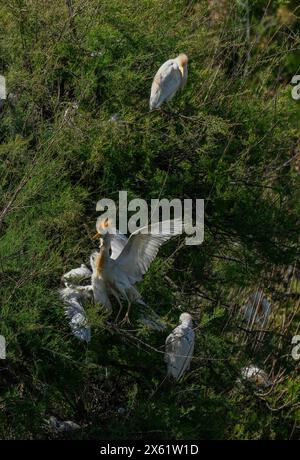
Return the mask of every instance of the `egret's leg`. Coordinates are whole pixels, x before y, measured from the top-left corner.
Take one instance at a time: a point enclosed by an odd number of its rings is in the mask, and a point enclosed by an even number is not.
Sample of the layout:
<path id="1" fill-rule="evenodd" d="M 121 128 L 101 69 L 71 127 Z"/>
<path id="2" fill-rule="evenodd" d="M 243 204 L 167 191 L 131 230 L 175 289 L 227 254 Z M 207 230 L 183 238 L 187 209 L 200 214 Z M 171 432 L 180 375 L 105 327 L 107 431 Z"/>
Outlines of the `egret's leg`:
<path id="1" fill-rule="evenodd" d="M 121 324 L 127 323 L 130 324 L 129 314 L 131 306 L 131 303 L 128 299 L 128 308 L 126 313 L 125 316 L 121 322 Z"/>
<path id="2" fill-rule="evenodd" d="M 123 306 L 119 300 L 119 303 L 120 307 L 117 315 L 115 319 L 115 323 L 117 323 L 122 310 L 123 310 Z"/>
<path id="3" fill-rule="evenodd" d="M 122 310 L 123 310 L 123 306 L 118 295 L 117 295 L 115 291 L 112 291 L 112 292 L 118 303 L 120 307 L 117 315 L 115 319 L 115 323 L 117 323 L 118 320 Z"/>

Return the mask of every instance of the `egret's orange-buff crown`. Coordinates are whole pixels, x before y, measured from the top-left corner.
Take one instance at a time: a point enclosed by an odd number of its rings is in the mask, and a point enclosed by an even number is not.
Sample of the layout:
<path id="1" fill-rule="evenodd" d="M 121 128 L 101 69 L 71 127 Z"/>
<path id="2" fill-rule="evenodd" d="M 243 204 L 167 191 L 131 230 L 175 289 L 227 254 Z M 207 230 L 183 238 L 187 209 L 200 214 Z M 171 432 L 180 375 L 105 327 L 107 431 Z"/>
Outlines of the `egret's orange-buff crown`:
<path id="1" fill-rule="evenodd" d="M 97 220 L 96 225 L 97 232 L 100 234 L 104 233 L 105 234 L 107 229 L 111 227 L 112 225 L 112 220 L 108 218 L 102 219 L 101 218 Z"/>
<path id="2" fill-rule="evenodd" d="M 180 64 L 181 65 L 183 66 L 187 64 L 188 62 L 188 56 L 186 54 L 182 53 L 177 57 L 177 59 Z"/>
<path id="3" fill-rule="evenodd" d="M 107 233 L 106 230 L 111 227 L 112 227 L 113 223 L 112 220 L 107 218 L 103 219 L 101 217 L 97 219 L 96 224 L 96 228 L 97 232 L 92 238 L 92 240 L 95 240 L 102 237 L 103 236 Z"/>

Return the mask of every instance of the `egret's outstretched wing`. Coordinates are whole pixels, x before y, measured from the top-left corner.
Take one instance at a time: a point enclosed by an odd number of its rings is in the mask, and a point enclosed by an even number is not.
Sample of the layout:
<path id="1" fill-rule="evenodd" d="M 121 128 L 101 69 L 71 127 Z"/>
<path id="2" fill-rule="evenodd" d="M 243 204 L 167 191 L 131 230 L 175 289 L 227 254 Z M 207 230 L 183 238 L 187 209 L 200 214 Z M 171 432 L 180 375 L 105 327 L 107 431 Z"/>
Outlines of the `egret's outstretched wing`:
<path id="1" fill-rule="evenodd" d="M 174 235 L 181 233 L 182 229 L 182 225 L 181 220 L 177 220 L 165 221 L 144 227 L 138 230 L 131 235 L 128 242 L 119 256 L 115 261 L 117 265 L 127 277 L 131 284 L 135 283 L 142 280 L 142 276 L 146 273 L 157 254 L 160 246 Z"/>
<path id="2" fill-rule="evenodd" d="M 166 338 L 165 355 L 165 360 L 167 364 L 168 368 L 168 374 L 178 380 L 179 380 L 185 371 L 185 370 L 189 369 L 191 359 L 193 354 L 194 344 L 194 332 L 192 328 L 179 326 Z"/>
<path id="3" fill-rule="evenodd" d="M 180 87 L 182 83 L 182 75 L 179 69 L 178 64 L 172 59 L 165 62 L 160 68 L 154 78 L 151 89 L 150 102 L 150 109 L 159 108 L 162 103 L 166 100 L 170 100 L 176 92 Z"/>
<path id="4" fill-rule="evenodd" d="M 112 235 L 111 242 L 110 240 L 111 246 L 111 250 L 112 252 L 110 257 L 113 259 L 117 259 L 117 258 L 120 254 L 126 245 L 128 241 L 128 238 L 124 235 L 117 232 L 116 234 Z"/>

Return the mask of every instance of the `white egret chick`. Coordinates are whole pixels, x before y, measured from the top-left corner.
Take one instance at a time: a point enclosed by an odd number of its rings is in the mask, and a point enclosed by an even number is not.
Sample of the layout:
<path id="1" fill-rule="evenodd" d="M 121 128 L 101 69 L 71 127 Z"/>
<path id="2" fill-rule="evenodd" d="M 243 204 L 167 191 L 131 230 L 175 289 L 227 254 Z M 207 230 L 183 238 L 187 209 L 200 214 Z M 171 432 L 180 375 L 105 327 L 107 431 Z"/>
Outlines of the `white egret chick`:
<path id="1" fill-rule="evenodd" d="M 168 375 L 178 380 L 180 379 L 185 371 L 189 369 L 191 360 L 193 355 L 195 336 L 192 326 L 192 316 L 188 313 L 182 313 L 179 319 L 180 323 L 166 339 L 165 348 L 165 361 L 167 364 Z"/>
<path id="2" fill-rule="evenodd" d="M 80 340 L 87 342 L 91 341 L 91 329 L 88 323 L 85 311 L 82 304 L 85 297 L 89 297 L 88 296 L 92 289 L 91 286 L 82 287 L 78 286 L 77 288 L 66 287 L 60 291 L 61 298 L 66 306 L 65 309 L 65 314 L 68 319 L 73 335 Z"/>
<path id="3" fill-rule="evenodd" d="M 81 264 L 81 266 L 75 269 L 72 269 L 68 272 L 63 275 L 62 280 L 65 284 L 67 286 L 77 285 L 86 279 L 90 278 L 92 274 L 91 270 L 84 264 Z"/>
<path id="4" fill-rule="evenodd" d="M 150 110 L 156 109 L 160 107 L 164 101 L 170 101 L 175 95 L 178 90 L 183 88 L 187 82 L 188 70 L 187 68 L 188 58 L 186 54 L 180 54 L 177 58 L 166 61 L 159 69 L 154 78 L 151 89 L 150 101 L 149 102 Z"/>
<path id="5" fill-rule="evenodd" d="M 115 257 L 116 251 L 115 246 L 116 240 L 115 235 L 109 232 L 111 223 L 107 218 L 102 224 L 96 226 L 99 238 L 101 239 L 100 251 L 95 258 L 94 269 L 94 276 L 103 282 L 105 287 L 107 296 L 113 295 L 117 300 L 122 309 L 121 298 L 125 298 L 128 304 L 128 309 L 124 321 L 128 321 L 129 311 L 132 303 L 140 303 L 144 304 L 138 291 L 134 285 L 143 279 L 143 275 L 148 271 L 151 263 L 155 258 L 161 245 L 174 235 L 180 233 L 182 229 L 181 220 L 165 221 L 143 227 L 131 234 L 130 238 L 126 242 L 118 256 Z"/>
<path id="6" fill-rule="evenodd" d="M 250 367 L 246 367 L 241 370 L 242 379 L 245 380 L 249 381 L 261 387 L 267 387 L 271 385 L 272 385 L 272 383 L 268 377 L 267 373 L 263 370 L 253 365 L 248 366 Z"/>

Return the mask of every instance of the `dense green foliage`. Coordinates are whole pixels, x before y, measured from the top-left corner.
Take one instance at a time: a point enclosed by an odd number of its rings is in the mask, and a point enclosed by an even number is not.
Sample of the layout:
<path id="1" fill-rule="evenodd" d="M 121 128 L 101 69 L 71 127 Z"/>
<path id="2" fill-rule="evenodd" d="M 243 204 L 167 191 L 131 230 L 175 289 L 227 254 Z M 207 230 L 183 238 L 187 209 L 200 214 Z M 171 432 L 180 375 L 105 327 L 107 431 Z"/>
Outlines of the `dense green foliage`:
<path id="1" fill-rule="evenodd" d="M 166 439 L 295 439 L 299 437 L 299 365 L 291 357 L 291 339 L 299 327 L 299 293 L 296 281 L 287 287 L 282 276 L 289 265 L 297 267 L 300 227 L 300 178 L 295 166 L 299 149 L 299 127 L 300 103 L 291 98 L 290 79 L 299 72 L 300 12 L 295 2 L 256 0 L 247 11 L 247 2 L 179 0 L 55 0 L 47 3 L 39 0 L 1 0 L 0 73 L 6 77 L 9 96 L 0 113 L 0 333 L 7 338 L 7 359 L 0 362 L 0 438 L 53 438 L 44 420 L 52 415 L 80 423 L 82 429 L 66 436 L 83 439 L 153 438 Z M 167 333 L 177 324 L 180 311 L 191 311 L 196 329 L 196 349 L 190 372 L 177 384 L 167 379 L 162 355 L 166 332 L 152 332 L 137 322 L 133 312 L 132 326 L 113 327 L 98 306 L 89 305 L 88 313 L 92 328 L 92 341 L 86 346 L 71 335 L 58 294 L 62 273 L 87 261 L 95 245 L 91 238 L 95 228 L 96 202 L 103 197 L 118 199 L 118 190 L 127 190 L 129 198 L 205 198 L 205 242 L 200 246 L 185 246 L 181 237 L 163 247 L 140 287 L 144 299 L 170 325 Z M 148 102 L 152 78 L 162 62 L 184 51 L 189 55 L 189 79 L 185 90 L 161 110 L 149 113 Z M 236 314 L 250 292 L 260 286 L 272 302 L 272 322 L 260 347 L 253 347 L 254 334 L 243 331 Z M 275 377 L 276 384 L 264 392 L 237 383 L 241 368 L 253 362 Z M 117 113 L 123 123 L 109 121 Z"/>

